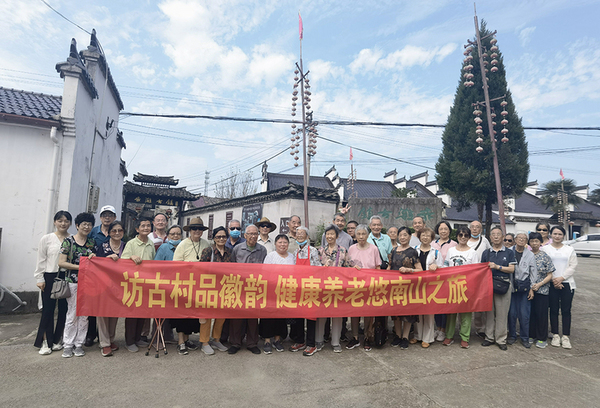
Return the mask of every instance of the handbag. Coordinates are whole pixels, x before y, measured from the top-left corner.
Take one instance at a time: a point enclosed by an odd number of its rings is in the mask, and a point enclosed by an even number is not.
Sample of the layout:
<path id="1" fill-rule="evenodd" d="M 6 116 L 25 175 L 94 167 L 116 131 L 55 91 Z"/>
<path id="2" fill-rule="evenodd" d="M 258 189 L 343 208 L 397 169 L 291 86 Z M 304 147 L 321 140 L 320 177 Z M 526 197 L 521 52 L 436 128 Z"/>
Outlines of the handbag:
<path id="1" fill-rule="evenodd" d="M 525 293 L 529 292 L 529 291 L 531 287 L 531 282 L 529 276 L 527 279 L 521 280 L 515 279 L 514 288 L 514 292 L 525 292 Z"/>
<path id="2" fill-rule="evenodd" d="M 70 297 L 71 295 L 70 289 L 67 280 L 56 277 L 54 280 L 51 291 L 51 296 L 50 294 L 51 299 L 64 299 Z"/>
<path id="3" fill-rule="evenodd" d="M 504 276 L 494 273 L 493 274 L 493 293 L 502 295 L 507 293 L 510 287 L 510 279 L 508 276 Z"/>

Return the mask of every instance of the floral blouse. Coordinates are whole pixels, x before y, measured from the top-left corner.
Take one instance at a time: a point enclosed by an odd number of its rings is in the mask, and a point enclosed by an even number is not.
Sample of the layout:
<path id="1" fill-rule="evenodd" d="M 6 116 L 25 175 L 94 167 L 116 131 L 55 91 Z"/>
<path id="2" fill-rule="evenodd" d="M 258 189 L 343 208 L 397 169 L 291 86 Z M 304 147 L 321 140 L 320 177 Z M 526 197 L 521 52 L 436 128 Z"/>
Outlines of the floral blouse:
<path id="1" fill-rule="evenodd" d="M 221 253 L 216 247 L 216 245 L 213 245 L 204 249 L 200 257 L 200 262 L 230 262 L 231 254 L 231 249 L 225 246 L 223 256 Z"/>
<path id="2" fill-rule="evenodd" d="M 318 252 L 320 260 L 322 266 L 332 266 L 347 267 L 351 267 L 355 266 L 354 261 L 350 259 L 347 249 L 337 244 L 337 249 L 331 250 L 328 245 L 319 248 Z"/>
<path id="3" fill-rule="evenodd" d="M 539 250 L 538 253 L 534 254 L 537 268 L 537 273 L 535 274 L 531 283 L 533 285 L 542 282 L 546 277 L 549 273 L 553 273 L 555 269 L 553 262 L 549 255 L 543 251 Z M 536 294 L 543 295 L 548 295 L 549 293 L 550 281 L 544 285 L 539 288 Z"/>

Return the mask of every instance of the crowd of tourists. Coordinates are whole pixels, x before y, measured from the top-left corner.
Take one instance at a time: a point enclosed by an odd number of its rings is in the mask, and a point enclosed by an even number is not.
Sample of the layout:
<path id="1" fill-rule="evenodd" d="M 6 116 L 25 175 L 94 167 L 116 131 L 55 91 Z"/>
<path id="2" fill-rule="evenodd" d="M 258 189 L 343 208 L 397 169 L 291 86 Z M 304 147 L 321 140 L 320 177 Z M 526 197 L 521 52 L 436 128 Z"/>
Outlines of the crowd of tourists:
<path id="1" fill-rule="evenodd" d="M 324 349 L 327 342 L 335 353 L 360 347 L 369 351 L 390 341 L 391 346 L 406 349 L 412 344 L 427 349 L 436 342 L 449 347 L 456 341 L 465 349 L 470 348 L 472 331 L 481 339 L 481 346 L 487 347 L 495 344 L 503 351 L 520 340 L 523 347 L 545 348 L 549 338 L 552 346 L 570 349 L 571 307 L 576 286 L 573 276 L 578 262 L 572 247 L 562 244 L 566 233 L 562 227 L 539 223 L 533 232 L 518 231 L 514 234 L 504 234 L 500 227 L 491 228 L 489 241 L 482 233 L 482 225 L 477 220 L 454 231 L 447 221 L 439 222 L 433 230 L 425 226 L 424 218 L 414 217 L 412 230 L 405 226 L 388 228 L 385 234 L 380 216 L 372 216 L 368 225 L 346 220 L 345 213 L 337 213 L 324 231 L 319 249 L 310 244 L 310 232 L 296 215 L 289 218 L 288 233 L 270 237 L 277 226 L 266 217 L 244 227 L 235 219 L 212 230 L 212 242 L 202 237 L 207 228 L 201 218 L 193 218 L 187 226 L 172 225 L 169 229 L 167 215 L 158 212 L 152 220 L 141 217 L 135 221 L 136 236 L 125 244 L 123 223 L 117 221 L 115 207 L 105 205 L 100 212 L 101 225 L 96 226 L 93 214 L 83 213 L 76 216 L 74 222 L 77 232 L 73 235 L 67 233 L 74 219 L 68 211 L 60 211 L 53 217 L 56 231 L 42 237 L 38 250 L 38 261 L 34 276 L 41 291 L 43 307 L 38 331 L 34 344 L 43 356 L 62 349 L 62 357 L 85 356 L 84 347 L 93 347 L 97 338 L 102 356 L 110 356 L 120 348 L 114 341 L 118 317 L 77 316 L 76 311 L 79 262 L 84 257 L 101 257 L 130 260 L 136 264 L 151 260 L 169 261 L 258 263 L 284 265 L 303 265 L 392 270 L 402 274 L 417 274 L 441 268 L 485 262 L 491 270 L 494 285 L 493 310 L 472 313 L 400 316 L 381 317 L 361 317 L 302 319 L 166 319 L 161 329 L 167 343 L 176 344 L 180 356 L 199 349 L 207 355 L 215 355 L 215 350 L 235 354 L 244 347 L 254 354 L 284 352 L 284 341 L 292 341 L 287 350 L 310 356 Z M 151 325 L 151 319 L 125 318 L 125 348 L 132 353 L 149 346 L 149 339 L 158 328 Z M 56 279 L 66 281 L 71 296 L 54 300 L 53 287 Z M 195 333 L 199 334 L 199 342 L 189 339 Z M 563 325 L 559 331 L 559 314 Z"/>

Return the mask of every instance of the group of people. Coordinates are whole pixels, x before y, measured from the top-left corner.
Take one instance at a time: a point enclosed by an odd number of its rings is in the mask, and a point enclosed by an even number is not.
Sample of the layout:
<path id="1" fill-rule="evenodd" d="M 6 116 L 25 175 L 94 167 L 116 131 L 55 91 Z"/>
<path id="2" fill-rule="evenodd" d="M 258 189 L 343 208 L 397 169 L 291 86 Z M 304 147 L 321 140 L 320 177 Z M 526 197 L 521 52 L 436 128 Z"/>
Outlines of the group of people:
<path id="1" fill-rule="evenodd" d="M 212 242 L 202 237 L 207 228 L 201 218 L 194 218 L 185 226 L 173 225 L 167 229 L 168 217 L 160 212 L 152 220 L 142 217 L 135 221 L 136 236 L 125 244 L 123 224 L 117 220 L 114 206 L 104 206 L 100 212 L 101 225 L 96 226 L 93 214 L 81 213 L 74 219 L 77 234 L 69 235 L 72 217 L 67 211 L 60 211 L 54 216 L 55 232 L 44 236 L 40 241 L 35 279 L 42 292 L 43 308 L 35 344 L 43 355 L 62 349 L 64 358 L 86 355 L 83 346 L 92 347 L 97 336 L 102 356 L 110 356 L 120 347 L 114 342 L 118 317 L 76 316 L 77 282 L 80 258 L 97 256 L 117 259 L 129 259 L 136 264 L 150 260 L 196 262 L 225 262 L 325 266 L 393 270 L 403 274 L 434 272 L 439 268 L 485 262 L 491 268 L 494 284 L 493 309 L 485 312 L 412 316 L 391 316 L 393 323 L 391 346 L 405 349 L 418 342 L 425 349 L 437 341 L 448 347 L 454 343 L 457 325 L 461 348 L 469 348 L 472 324 L 484 347 L 495 343 L 504 351 L 520 337 L 523 346 L 546 348 L 548 336 L 548 313 L 550 317 L 551 345 L 570 349 L 571 306 L 575 290 L 574 273 L 578 261 L 572 248 L 562 244 L 565 234 L 563 227 L 539 223 L 534 232 L 505 235 L 498 226 L 491 229 L 489 242 L 482 234 L 482 224 L 476 221 L 456 229 L 456 242 L 451 238 L 453 231 L 448 221 L 439 222 L 433 230 L 427 227 L 422 217 L 415 217 L 412 224 L 414 232 L 407 227 L 390 227 L 385 234 L 380 216 L 372 216 L 368 225 L 346 220 L 344 213 L 336 213 L 331 224 L 325 227 L 319 249 L 310 244 L 310 230 L 302 226 L 300 216 L 294 215 L 288 221 L 288 233 L 270 237 L 277 226 L 265 217 L 245 228 L 235 219 L 212 230 Z M 284 352 L 283 342 L 289 337 L 292 343 L 288 350 L 311 356 L 322 349 L 328 340 L 334 353 L 342 352 L 342 341 L 348 350 L 360 347 L 360 317 L 342 318 L 309 319 L 169 319 L 161 326 L 166 342 L 176 344 L 180 356 L 200 348 L 207 355 L 215 354 L 215 350 L 235 354 L 241 349 L 244 339 L 246 348 L 254 354 Z M 125 318 L 125 346 L 131 353 L 149 345 L 148 339 L 158 327 L 151 327 L 150 319 Z M 388 337 L 388 318 L 364 316 L 362 330 L 364 351 L 383 345 Z M 66 279 L 70 290 L 70 298 L 54 300 L 50 294 L 54 279 Z M 193 333 L 199 333 L 199 344 L 189 339 Z M 562 317 L 562 337 L 559 330 L 559 310 Z M 53 320 L 58 303 L 58 319 Z M 258 344 L 263 338 L 262 352 Z M 184 231 L 190 235 L 183 240 Z"/>

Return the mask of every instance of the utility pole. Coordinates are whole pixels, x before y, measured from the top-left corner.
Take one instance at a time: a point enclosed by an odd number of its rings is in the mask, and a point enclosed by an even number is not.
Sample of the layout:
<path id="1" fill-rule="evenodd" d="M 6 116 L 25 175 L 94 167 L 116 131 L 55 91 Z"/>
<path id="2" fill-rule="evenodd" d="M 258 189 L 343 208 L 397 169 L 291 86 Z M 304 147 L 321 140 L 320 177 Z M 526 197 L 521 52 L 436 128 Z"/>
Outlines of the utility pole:
<path id="1" fill-rule="evenodd" d="M 480 33 L 477 16 L 475 7 L 474 21 L 476 33 L 476 44 L 468 40 L 469 45 L 477 45 L 481 73 L 482 79 L 485 102 L 479 104 L 485 104 L 489 135 L 490 135 L 493 155 L 493 164 L 499 214 L 501 226 L 503 233 L 506 233 L 506 228 L 504 208 L 497 153 L 495 130 L 493 129 L 492 116 L 488 86 L 485 67 Z M 497 31 L 495 31 L 488 36 L 494 36 Z"/>

